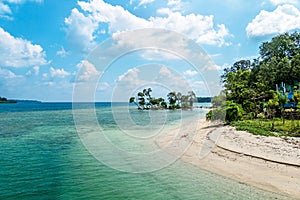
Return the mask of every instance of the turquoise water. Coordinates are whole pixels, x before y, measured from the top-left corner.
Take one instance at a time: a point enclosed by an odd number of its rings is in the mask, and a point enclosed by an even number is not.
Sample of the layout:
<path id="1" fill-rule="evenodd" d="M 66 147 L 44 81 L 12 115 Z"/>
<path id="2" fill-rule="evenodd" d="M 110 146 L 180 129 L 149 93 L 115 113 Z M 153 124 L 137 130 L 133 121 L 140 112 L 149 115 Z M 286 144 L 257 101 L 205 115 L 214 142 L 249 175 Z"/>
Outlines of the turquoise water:
<path id="1" fill-rule="evenodd" d="M 149 173 L 143 173 L 137 174 L 117 171 L 103 164 L 94 158 L 86 149 L 79 138 L 73 120 L 71 103 L 19 103 L 17 104 L 0 104 L 0 199 L 289 199 L 284 197 L 249 186 L 200 169 L 179 160 L 163 169 Z M 112 130 L 117 128 L 110 107 L 110 103 L 98 103 L 96 109 L 98 119 L 105 129 Z M 171 124 L 180 118 L 179 112 L 169 112 L 166 123 Z M 145 119 L 149 115 L 144 112 L 138 112 L 132 107 L 133 116 L 137 119 Z M 90 109 L 90 105 L 82 104 L 80 109 Z"/>

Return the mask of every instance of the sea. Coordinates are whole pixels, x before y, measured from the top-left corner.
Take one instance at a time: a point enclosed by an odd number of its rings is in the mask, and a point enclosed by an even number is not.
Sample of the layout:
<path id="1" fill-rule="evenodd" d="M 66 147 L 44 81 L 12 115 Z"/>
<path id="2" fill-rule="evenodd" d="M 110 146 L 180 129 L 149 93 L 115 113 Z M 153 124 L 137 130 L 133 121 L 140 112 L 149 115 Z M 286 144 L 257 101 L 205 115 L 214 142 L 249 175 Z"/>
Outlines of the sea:
<path id="1" fill-rule="evenodd" d="M 15 104 L 0 104 L 0 199 L 107 199 L 141 199 L 145 200 L 164 199 L 188 199 L 206 200 L 227 199 L 289 199 L 289 198 L 236 181 L 204 170 L 178 159 L 158 169 L 146 172 L 125 170 L 119 169 L 96 158 L 89 150 L 82 140 L 81 136 L 78 132 L 74 119 L 74 110 L 95 114 L 102 130 L 107 130 L 107 134 L 113 134 L 120 130 L 120 119 L 123 125 L 121 112 L 126 112 L 123 118 L 133 117 L 130 121 L 145 127 L 153 120 L 150 113 L 156 111 L 139 111 L 135 106 L 124 103 L 76 103 L 75 107 L 70 103 L 19 102 Z M 183 116 L 204 117 L 206 111 L 199 108 L 209 106 L 208 104 L 202 104 L 192 111 L 163 111 L 163 124 L 169 128 L 179 123 Z M 117 163 L 115 152 L 106 151 L 105 154 Z M 118 112 L 118 118 L 114 114 Z M 118 137 L 117 133 L 114 137 Z"/>

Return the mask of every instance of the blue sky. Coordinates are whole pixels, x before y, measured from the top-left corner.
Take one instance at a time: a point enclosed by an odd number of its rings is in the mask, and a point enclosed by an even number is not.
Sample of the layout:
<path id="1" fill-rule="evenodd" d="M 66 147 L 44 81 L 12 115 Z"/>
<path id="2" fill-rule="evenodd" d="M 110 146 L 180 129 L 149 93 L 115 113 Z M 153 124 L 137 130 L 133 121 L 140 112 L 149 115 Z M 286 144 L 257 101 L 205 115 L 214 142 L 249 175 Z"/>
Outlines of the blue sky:
<path id="1" fill-rule="evenodd" d="M 125 100 L 128 96 L 145 87 L 154 87 L 157 96 L 171 90 L 178 90 L 184 93 L 187 88 L 193 89 L 198 96 L 207 96 L 213 93 L 209 89 L 208 83 L 195 67 L 191 66 L 183 59 L 174 58 L 171 52 L 164 52 L 153 49 L 143 49 L 138 52 L 131 52 L 122 56 L 108 68 L 102 69 L 89 61 L 89 57 L 102 42 L 112 38 L 122 42 L 123 47 L 130 44 L 138 48 L 141 43 L 149 42 L 158 46 L 163 40 L 148 38 L 140 34 L 138 39 L 134 32 L 130 35 L 121 35 L 128 31 L 132 31 L 147 28 L 158 28 L 176 32 L 189 39 L 204 50 L 211 60 L 205 62 L 219 74 L 224 67 L 232 65 L 236 61 L 242 59 L 250 59 L 258 57 L 259 45 L 280 33 L 296 31 L 300 29 L 300 0 L 253 0 L 249 1 L 235 0 L 213 0 L 209 1 L 199 0 L 186 1 L 182 0 L 130 0 L 126 1 L 104 0 L 77 1 L 73 0 L 62 1 L 54 0 L 0 0 L 0 96 L 21 99 L 35 99 L 43 101 L 72 101 L 74 85 L 95 80 L 97 85 L 91 90 L 96 101 Z M 176 48 L 177 41 L 170 41 L 169 49 Z M 156 83 L 149 79 L 151 73 L 156 73 Z M 189 50 L 194 51 L 190 46 L 180 52 L 184 55 Z M 182 89 L 182 84 L 188 86 Z M 82 101 L 90 99 L 81 98 Z"/>

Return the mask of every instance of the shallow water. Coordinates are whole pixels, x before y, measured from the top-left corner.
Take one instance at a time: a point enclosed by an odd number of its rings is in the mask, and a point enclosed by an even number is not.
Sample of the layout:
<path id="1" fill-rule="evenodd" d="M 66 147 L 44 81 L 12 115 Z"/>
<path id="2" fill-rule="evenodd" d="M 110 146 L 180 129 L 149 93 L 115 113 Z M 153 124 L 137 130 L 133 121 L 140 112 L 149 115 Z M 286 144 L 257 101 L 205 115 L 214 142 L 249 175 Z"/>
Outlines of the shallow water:
<path id="1" fill-rule="evenodd" d="M 73 118 L 71 103 L 19 103 L 17 104 L 4 104 L 0 106 L 0 199 L 289 199 L 282 196 L 255 188 L 208 172 L 178 160 L 174 163 L 165 167 L 160 170 L 148 173 L 131 173 L 118 171 L 101 163 L 90 154 L 82 143 L 76 131 Z M 120 121 L 116 122 L 109 103 L 97 103 L 96 110 L 98 121 L 108 133 L 115 134 Z M 139 112 L 130 106 L 132 119 L 144 126 L 151 123 L 151 114 L 144 112 Z M 157 122 L 156 125 L 166 124 L 168 126 L 176 125 L 182 116 L 179 111 L 159 115 L 162 116 L 161 124 Z M 205 116 L 199 110 L 197 114 L 190 112 L 185 116 Z M 79 109 L 91 109 L 90 105 L 83 103 Z M 118 115 L 123 125 L 127 121 Z M 115 159 L 113 153 L 110 158 Z M 119 107 L 128 106 L 120 104 Z M 122 108 L 117 110 L 122 113 Z M 111 137 L 117 139 L 115 135 Z"/>

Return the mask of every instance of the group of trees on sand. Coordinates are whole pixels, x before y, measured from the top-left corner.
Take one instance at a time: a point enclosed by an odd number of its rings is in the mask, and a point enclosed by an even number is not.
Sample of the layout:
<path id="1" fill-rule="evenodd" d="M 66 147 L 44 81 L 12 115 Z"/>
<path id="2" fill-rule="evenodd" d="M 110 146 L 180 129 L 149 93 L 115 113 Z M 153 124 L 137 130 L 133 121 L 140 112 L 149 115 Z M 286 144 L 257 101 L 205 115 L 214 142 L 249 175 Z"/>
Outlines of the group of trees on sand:
<path id="1" fill-rule="evenodd" d="M 152 91 L 151 87 L 146 89 L 146 88 L 141 91 L 137 93 L 137 97 L 130 97 L 129 102 L 132 103 L 136 104 L 139 110 L 160 109 L 168 109 L 172 110 L 177 109 L 192 109 L 193 105 L 193 104 L 196 100 L 196 96 L 194 92 L 190 90 L 187 94 L 183 94 L 179 92 L 169 92 L 167 95 L 168 102 L 163 98 L 162 97 L 156 98 L 151 95 Z"/>
<path id="2" fill-rule="evenodd" d="M 274 118 L 281 118 L 283 125 L 285 122 L 285 118 L 288 117 L 293 119 L 297 119 L 299 110 L 300 92 L 299 88 L 300 76 L 300 34 L 296 32 L 294 33 L 286 33 L 273 37 L 271 41 L 265 42 L 259 47 L 259 57 L 253 60 L 241 60 L 236 62 L 230 67 L 225 69 L 221 78 L 224 85 L 224 90 L 217 96 L 212 99 L 212 105 L 216 108 L 207 114 L 207 119 L 211 120 L 224 118 L 228 122 L 241 120 L 262 118 L 271 120 L 271 125 L 274 130 Z"/>

